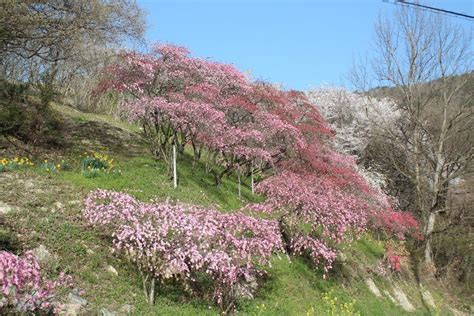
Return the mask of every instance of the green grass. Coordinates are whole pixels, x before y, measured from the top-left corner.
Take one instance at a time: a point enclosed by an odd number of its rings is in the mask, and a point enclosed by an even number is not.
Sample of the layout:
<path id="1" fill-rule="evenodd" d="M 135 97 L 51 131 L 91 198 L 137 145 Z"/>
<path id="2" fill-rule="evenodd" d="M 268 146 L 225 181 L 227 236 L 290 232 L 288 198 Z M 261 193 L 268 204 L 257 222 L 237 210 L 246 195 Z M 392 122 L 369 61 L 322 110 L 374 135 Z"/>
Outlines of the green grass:
<path id="1" fill-rule="evenodd" d="M 110 252 L 110 241 L 99 232 L 86 226 L 81 216 L 83 199 L 90 190 L 101 188 L 127 192 L 144 201 L 152 199 L 164 200 L 169 199 L 206 206 L 214 207 L 226 212 L 235 210 L 250 202 L 261 201 L 262 197 L 251 194 L 247 178 L 242 185 L 242 199 L 238 198 L 238 184 L 235 177 L 224 178 L 221 186 L 216 186 L 211 175 L 205 172 L 203 164 L 192 165 L 192 158 L 188 153 L 178 158 L 178 188 L 174 189 L 165 164 L 144 154 L 132 156 L 110 149 L 106 152 L 115 160 L 115 168 L 121 170 L 122 175 L 100 172 L 98 177 L 86 178 L 81 174 L 80 163 L 83 157 L 76 151 L 71 151 L 65 158 L 73 168 L 69 171 L 47 172 L 36 167 L 0 174 L 0 199 L 16 206 L 18 210 L 4 216 L 3 221 L 10 224 L 0 229 L 0 240 L 5 247 L 16 246 L 22 249 L 31 249 L 43 243 L 58 259 L 51 269 L 53 274 L 63 270 L 73 275 L 78 286 L 86 290 L 85 298 L 91 303 L 89 311 L 93 315 L 101 306 L 117 311 L 124 304 L 134 305 L 134 313 L 138 315 L 218 315 L 220 310 L 206 302 L 193 299 L 172 284 L 159 286 L 155 306 L 148 306 L 142 293 L 140 277 L 133 267 Z M 337 298 L 337 302 L 348 303 L 355 299 L 355 310 L 362 315 L 408 315 L 386 298 L 376 298 L 364 284 L 365 271 L 381 259 L 384 251 L 381 243 L 366 235 L 359 240 L 343 247 L 348 260 L 343 265 L 335 263 L 335 269 L 328 278 L 324 279 L 321 272 L 314 269 L 302 258 L 274 257 L 267 277 L 253 300 L 238 301 L 238 314 L 248 315 L 329 315 L 331 307 L 322 298 L 329 291 L 332 298 Z M 56 105 L 56 110 L 78 121 L 96 120 L 132 131 L 136 128 L 104 116 L 82 113 L 67 107 Z M 388 280 L 374 279 L 381 288 L 391 288 Z M 104 270 L 107 265 L 113 265 L 120 275 L 115 276 Z M 420 306 L 419 299 L 415 298 L 419 312 L 409 315 L 423 315 L 426 311 Z"/>
<path id="2" fill-rule="evenodd" d="M 177 165 L 178 173 L 178 187 L 173 189 L 173 183 L 167 172 L 166 164 L 148 157 L 137 157 L 129 159 L 117 157 L 115 168 L 121 170 L 121 175 L 101 172 L 99 176 L 92 178 L 86 178 L 77 170 L 59 172 L 58 177 L 77 186 L 90 190 L 98 188 L 127 192 L 139 199 L 146 201 L 152 199 L 164 200 L 168 198 L 182 202 L 215 207 L 227 211 L 239 208 L 251 201 L 257 201 L 263 199 L 252 194 L 248 185 L 244 182 L 241 187 L 241 199 L 238 195 L 238 183 L 232 178 L 224 178 L 221 186 L 216 186 L 211 175 L 205 172 L 203 165 L 197 164 L 193 169 L 190 156 L 184 155 L 178 159 Z"/>

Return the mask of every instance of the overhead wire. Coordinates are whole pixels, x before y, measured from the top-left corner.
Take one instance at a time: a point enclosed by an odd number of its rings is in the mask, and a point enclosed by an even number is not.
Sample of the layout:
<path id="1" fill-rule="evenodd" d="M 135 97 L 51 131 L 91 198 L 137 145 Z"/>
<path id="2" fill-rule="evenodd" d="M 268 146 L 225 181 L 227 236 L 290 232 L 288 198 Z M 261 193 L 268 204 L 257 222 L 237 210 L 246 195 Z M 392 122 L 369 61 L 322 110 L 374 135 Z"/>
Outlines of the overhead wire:
<path id="1" fill-rule="evenodd" d="M 409 7 L 414 7 L 418 9 L 431 11 L 434 12 L 453 16 L 463 18 L 474 21 L 474 16 L 472 15 L 466 14 L 444 9 L 421 4 L 413 2 L 411 2 L 403 0 L 383 0 L 383 2 L 386 2 L 391 3 L 395 5 L 401 5 Z"/>

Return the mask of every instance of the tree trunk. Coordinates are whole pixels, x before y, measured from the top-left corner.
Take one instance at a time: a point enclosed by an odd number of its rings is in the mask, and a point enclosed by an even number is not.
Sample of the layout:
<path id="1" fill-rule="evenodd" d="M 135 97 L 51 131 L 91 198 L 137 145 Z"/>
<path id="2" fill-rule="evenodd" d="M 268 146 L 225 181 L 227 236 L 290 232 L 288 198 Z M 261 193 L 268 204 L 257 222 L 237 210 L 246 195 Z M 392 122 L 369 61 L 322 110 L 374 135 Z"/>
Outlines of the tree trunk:
<path id="1" fill-rule="evenodd" d="M 432 233 L 433 231 L 436 218 L 436 213 L 432 212 L 428 215 L 428 219 L 427 223 L 425 227 L 424 236 L 425 240 L 424 253 L 424 260 L 427 267 L 431 267 L 433 266 L 433 262 L 432 245 L 431 246 L 432 240 Z"/>
<path id="2" fill-rule="evenodd" d="M 155 289 L 155 279 L 154 276 L 151 280 L 151 282 L 149 294 L 149 303 L 150 305 L 154 305 Z"/>

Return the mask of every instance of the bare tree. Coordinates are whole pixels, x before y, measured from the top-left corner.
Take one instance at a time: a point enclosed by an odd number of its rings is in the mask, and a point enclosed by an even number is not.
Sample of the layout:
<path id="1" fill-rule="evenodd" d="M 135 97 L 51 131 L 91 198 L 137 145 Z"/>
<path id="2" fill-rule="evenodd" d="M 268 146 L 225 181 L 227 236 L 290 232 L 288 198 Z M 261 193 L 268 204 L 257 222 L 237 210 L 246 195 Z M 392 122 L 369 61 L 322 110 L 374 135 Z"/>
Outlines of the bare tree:
<path id="1" fill-rule="evenodd" d="M 472 34 L 461 27 L 448 21 L 446 17 L 401 6 L 393 17 L 380 17 L 376 25 L 375 54 L 372 64 L 373 75 L 380 86 L 388 86 L 401 114 L 400 119 L 393 123 L 380 125 L 376 132 L 377 136 L 389 145 L 383 154 L 396 170 L 409 180 L 415 188 L 413 206 L 423 223 L 423 254 L 425 266 L 434 268 L 432 244 L 432 237 L 439 214 L 449 212 L 446 202 L 449 186 L 454 181 L 463 181 L 472 174 L 473 156 L 473 144 L 472 140 L 474 125 L 472 94 L 465 92 L 474 79 L 472 71 Z M 352 78 L 365 78 L 366 74 L 356 71 Z"/>
<path id="2" fill-rule="evenodd" d="M 36 57 L 48 62 L 55 62 L 76 56 L 80 47 L 85 48 L 121 42 L 125 38 L 138 38 L 142 36 L 144 30 L 143 13 L 133 0 L 91 0 L 87 1 L 73 0 L 27 1 L 11 0 L 2 0 L 0 13 L 2 30 L 0 34 L 1 53 L 15 54 L 27 59 Z"/>
<path id="3" fill-rule="evenodd" d="M 80 82 L 93 73 L 109 59 L 113 53 L 115 48 L 125 42 L 129 43 L 141 41 L 145 26 L 143 12 L 133 0 L 90 0 L 86 1 L 76 0 L 53 0 L 47 1 L 29 0 L 25 1 L 15 0 L 1 0 L 0 5 L 0 59 L 1 73 L 7 80 L 12 81 L 32 83 L 53 84 L 64 93 L 75 79 L 81 78 Z"/>

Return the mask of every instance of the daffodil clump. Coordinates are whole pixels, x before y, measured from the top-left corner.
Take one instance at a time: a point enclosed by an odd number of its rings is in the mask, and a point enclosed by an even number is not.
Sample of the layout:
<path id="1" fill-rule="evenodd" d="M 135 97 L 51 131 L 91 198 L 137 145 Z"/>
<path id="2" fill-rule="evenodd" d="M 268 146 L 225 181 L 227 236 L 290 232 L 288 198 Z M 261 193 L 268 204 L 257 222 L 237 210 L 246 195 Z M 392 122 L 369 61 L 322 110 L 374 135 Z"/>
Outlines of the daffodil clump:
<path id="1" fill-rule="evenodd" d="M 56 168 L 59 170 L 69 171 L 73 169 L 69 162 L 63 159 L 58 163 L 56 164 Z"/>
<path id="2" fill-rule="evenodd" d="M 49 162 L 46 158 L 40 166 L 40 170 L 50 173 L 56 173 L 60 169 L 60 165 L 50 161 Z"/>
<path id="3" fill-rule="evenodd" d="M 267 306 L 263 303 L 256 306 L 257 311 L 256 315 L 262 315 L 266 314 L 267 308 Z"/>
<path id="4" fill-rule="evenodd" d="M 14 157 L 13 159 L 5 158 L 1 159 L 0 162 L 0 172 L 10 171 L 15 170 L 17 170 L 24 167 L 30 167 L 34 165 L 34 164 L 29 158 L 25 157 Z"/>
<path id="5" fill-rule="evenodd" d="M 360 315 L 360 313 L 355 310 L 355 306 L 356 300 L 352 300 L 351 302 L 346 302 L 338 301 L 338 297 L 334 296 L 332 291 L 324 293 L 323 298 L 324 302 L 327 307 L 327 315 L 335 316 L 339 316 Z"/>
<path id="6" fill-rule="evenodd" d="M 121 171 L 114 168 L 114 160 L 110 157 L 108 155 L 95 152 L 91 153 L 92 154 L 85 153 L 86 157 L 82 159 L 81 168 L 83 176 L 87 178 L 91 178 L 99 176 L 101 172 L 106 173 L 121 174 Z"/>

